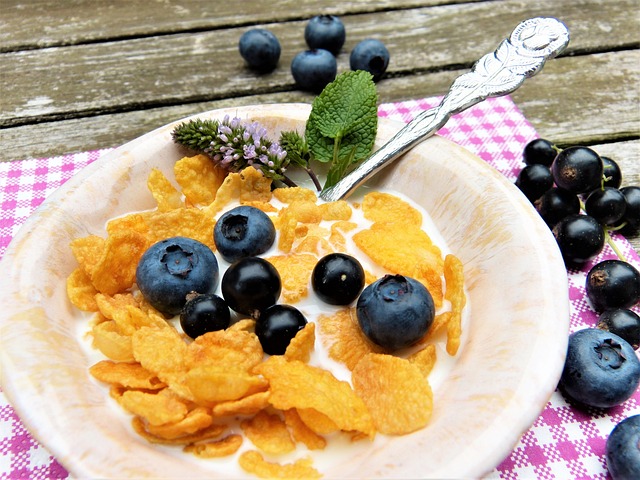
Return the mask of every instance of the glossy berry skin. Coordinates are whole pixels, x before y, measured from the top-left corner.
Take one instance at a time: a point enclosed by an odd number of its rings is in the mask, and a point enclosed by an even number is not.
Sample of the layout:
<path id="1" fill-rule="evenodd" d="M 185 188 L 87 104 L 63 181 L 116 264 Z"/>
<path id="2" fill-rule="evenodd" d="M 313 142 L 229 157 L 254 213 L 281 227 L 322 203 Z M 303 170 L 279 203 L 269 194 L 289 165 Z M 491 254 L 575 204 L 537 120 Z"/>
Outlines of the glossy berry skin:
<path id="1" fill-rule="evenodd" d="M 365 272 L 359 261 L 352 256 L 340 253 L 333 253 L 325 256 L 318 261 L 312 273 L 312 288 L 321 300 L 326 303 L 333 305 L 349 305 L 359 296 L 364 287 L 365 281 Z"/>
<path id="2" fill-rule="evenodd" d="M 619 405 L 632 396 L 640 382 L 640 363 L 631 345 L 617 335 L 595 328 L 589 328 L 573 332 L 569 337 L 566 361 L 559 383 L 559 388 L 569 398 L 581 404 L 599 408 L 608 408 Z"/>
<path id="3" fill-rule="evenodd" d="M 627 308 L 631 307 L 640 301 L 640 274 L 637 269 L 627 262 L 615 259 L 602 261 L 594 266 L 587 275 L 586 286 L 587 295 L 596 311 L 603 311 L 607 309 L 618 308 Z"/>
<path id="4" fill-rule="evenodd" d="M 307 324 L 307 320 L 299 310 L 292 306 L 288 305 L 276 304 L 266 309 L 261 313 L 259 318 L 256 323 L 255 332 L 260 342 L 264 352 L 270 355 L 283 355 L 290 342 L 301 329 Z"/>
<path id="5" fill-rule="evenodd" d="M 626 222 L 625 232 L 636 232 L 640 227 L 640 187 L 636 186 L 627 186 L 620 189 L 621 193 L 624 195 L 626 203 L 625 215 L 623 216 L 622 221 Z"/>
<path id="6" fill-rule="evenodd" d="M 561 220 L 570 215 L 574 215 L 580 212 L 580 198 L 575 194 L 566 190 L 554 187 L 545 192 L 539 199 L 534 202 L 534 206 L 547 225 L 551 228 Z"/>
<path id="7" fill-rule="evenodd" d="M 640 317 L 634 311 L 627 309 L 620 308 L 618 309 L 608 309 L 601 313 L 598 320 L 597 328 L 608 331 L 617 335 L 626 340 L 636 351 L 640 346 Z"/>
<path id="8" fill-rule="evenodd" d="M 534 164 L 532 165 L 528 165 L 521 170 L 516 180 L 515 184 L 525 195 L 532 203 L 539 198 L 546 192 L 553 187 L 553 177 L 549 168 L 540 164 Z"/>
<path id="9" fill-rule="evenodd" d="M 363 70 L 369 72 L 373 77 L 374 81 L 380 79 L 388 67 L 390 56 L 389 52 L 385 45 L 380 41 L 376 39 L 365 39 L 358 43 L 351 52 L 350 57 L 350 67 L 352 71 Z"/>
<path id="10" fill-rule="evenodd" d="M 553 227 L 552 232 L 556 240 L 566 264 L 570 265 L 575 264 L 582 264 L 597 255 L 603 249 L 605 238 L 603 227 L 594 218 L 587 215 L 576 214 L 567 216 L 561 220 Z"/>
<path id="11" fill-rule="evenodd" d="M 246 257 L 235 262 L 225 271 L 221 283 L 221 291 L 224 299 L 229 307 L 238 313 L 258 318 L 261 312 L 277 302 L 282 288 L 280 276 L 273 265 L 260 257 Z"/>
<path id="12" fill-rule="evenodd" d="M 254 28 L 243 33 L 239 41 L 239 48 L 240 54 L 250 68 L 254 69 L 260 72 L 267 72 L 272 70 L 276 67 L 280 57 L 281 51 L 281 46 L 276 36 L 271 32 L 267 30 L 258 28 Z"/>
<path id="13" fill-rule="evenodd" d="M 611 432 L 607 439 L 605 451 L 606 465 L 612 480 L 630 480 L 640 478 L 640 413 L 626 418 L 618 423 Z"/>
<path id="14" fill-rule="evenodd" d="M 273 223 L 267 214 L 255 207 L 243 205 L 232 209 L 222 215 L 215 224 L 213 237 L 218 253 L 228 262 L 233 263 L 241 258 L 260 255 L 265 252 L 272 246 L 275 239 L 276 233 Z"/>
<path id="15" fill-rule="evenodd" d="M 395 351 L 412 345 L 422 338 L 433 323 L 435 312 L 432 296 L 426 288 L 417 280 L 399 275 L 387 275 L 366 287 L 358 299 L 356 306 L 357 318 L 362 331 L 369 340 L 389 351 Z"/>
<path id="16" fill-rule="evenodd" d="M 622 181 L 622 174 L 621 169 L 617 163 L 609 157 L 601 156 L 603 164 L 604 186 L 615 188 L 620 188 Z"/>
<path id="17" fill-rule="evenodd" d="M 153 244 L 142 256 L 136 270 L 136 282 L 145 299 L 155 308 L 165 315 L 170 316 L 178 315 L 187 301 L 187 295 L 192 292 L 205 294 L 213 292 L 217 286 L 219 275 L 219 269 L 217 259 L 209 247 L 198 241 L 184 237 L 173 237 Z"/>
<path id="18" fill-rule="evenodd" d="M 310 49 L 322 49 L 327 50 L 336 56 L 339 53 L 346 40 L 346 31 L 343 22 L 337 16 L 331 15 L 319 15 L 310 19 L 305 28 L 304 35 L 305 40 Z"/>
<path id="19" fill-rule="evenodd" d="M 223 299 L 214 294 L 197 294 L 187 301 L 180 314 L 180 324 L 185 334 L 194 339 L 208 332 L 226 329 L 230 323 L 230 311 Z"/>
<path id="20" fill-rule="evenodd" d="M 297 54 L 294 58 L 291 64 L 291 71 L 294 79 L 298 87 L 303 90 L 316 93 L 320 93 L 324 87 L 335 79 L 337 72 L 337 65 L 336 58 L 327 50 L 321 49 L 305 50 Z"/>
<path id="21" fill-rule="evenodd" d="M 577 194 L 589 192 L 600 187 L 604 168 L 602 161 L 598 154 L 590 148 L 584 147 L 577 146 L 564 149 L 555 158 L 551 168 L 556 185 Z"/>
<path id="22" fill-rule="evenodd" d="M 593 217 L 600 223 L 607 226 L 615 225 L 622 219 L 626 210 L 626 201 L 622 192 L 616 188 L 610 187 L 603 187 L 605 188 L 595 190 L 589 194 L 585 203 L 585 210 L 587 214 Z"/>
<path id="23" fill-rule="evenodd" d="M 523 151 L 523 160 L 526 165 L 540 164 L 550 168 L 558 152 L 552 142 L 542 138 L 538 138 L 531 141 L 526 145 Z"/>

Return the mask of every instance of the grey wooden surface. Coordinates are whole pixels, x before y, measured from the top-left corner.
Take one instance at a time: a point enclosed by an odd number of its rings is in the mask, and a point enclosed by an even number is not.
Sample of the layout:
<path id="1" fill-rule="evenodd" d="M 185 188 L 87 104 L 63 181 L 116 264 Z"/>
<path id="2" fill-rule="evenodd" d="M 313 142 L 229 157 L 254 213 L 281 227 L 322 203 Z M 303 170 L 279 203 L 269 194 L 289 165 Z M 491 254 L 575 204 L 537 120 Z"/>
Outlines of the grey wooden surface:
<path id="1" fill-rule="evenodd" d="M 288 67 L 294 55 L 305 48 L 303 32 L 307 20 L 315 14 L 330 13 L 340 15 L 347 29 L 347 41 L 338 59 L 339 71 L 348 70 L 348 52 L 358 41 L 372 36 L 384 41 L 392 56 L 387 76 L 377 84 L 381 103 L 443 94 L 455 77 L 469 69 L 475 60 L 495 47 L 522 20 L 536 16 L 553 16 L 565 22 L 572 36 L 569 48 L 558 58 L 547 63 L 541 74 L 529 80 L 511 96 L 540 135 L 561 145 L 588 145 L 622 165 L 625 185 L 640 185 L 640 0 L 495 0 L 491 1 L 431 0 L 372 0 L 336 2 L 305 0 L 223 2 L 188 0 L 164 1 L 22 0 L 0 0 L 0 161 L 12 161 L 116 146 L 177 118 L 217 107 L 293 101 L 312 102 L 313 95 L 297 90 Z M 256 25 L 271 29 L 280 39 L 283 50 L 278 69 L 267 75 L 257 75 L 246 68 L 236 49 L 240 34 Z M 639 236 L 630 239 L 638 251 Z"/>

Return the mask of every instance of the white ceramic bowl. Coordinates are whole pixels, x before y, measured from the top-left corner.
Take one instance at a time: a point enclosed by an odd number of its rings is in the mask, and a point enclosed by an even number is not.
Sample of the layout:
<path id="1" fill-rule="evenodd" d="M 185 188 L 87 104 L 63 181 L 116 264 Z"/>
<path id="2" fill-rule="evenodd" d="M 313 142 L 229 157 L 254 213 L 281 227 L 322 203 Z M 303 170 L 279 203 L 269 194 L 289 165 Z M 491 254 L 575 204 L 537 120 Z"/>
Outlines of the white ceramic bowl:
<path id="1" fill-rule="evenodd" d="M 437 136 L 422 143 L 370 182 L 404 193 L 427 210 L 451 249 L 464 262 L 470 314 L 467 336 L 449 377 L 435 392 L 435 408 L 429 427 L 410 435 L 394 437 L 342 459 L 323 472 L 327 478 L 360 478 L 477 477 L 491 471 L 511 450 L 522 433 L 534 422 L 555 388 L 565 357 L 569 318 L 566 270 L 551 233 L 522 194 L 500 174 L 463 148 Z M 169 136 L 177 122 L 153 131 L 117 149 L 83 170 L 50 197 L 24 225 L 5 253 L 0 281 L 3 389 L 29 430 L 75 477 L 110 478 L 181 478 L 216 477 L 204 462 L 194 461 L 149 444 L 132 434 L 119 413 L 106 402 L 104 390 L 90 380 L 87 369 L 91 365 L 78 340 L 79 322 L 87 321 L 66 299 L 65 280 L 76 264 L 68 245 L 72 239 L 90 234 L 104 235 L 104 220 L 135 210 L 154 207 L 145 186 L 150 168 L 158 167 L 170 176 L 173 163 L 182 155 Z M 265 125 L 276 139 L 280 129 L 303 129 L 310 106 L 289 104 L 235 108 L 204 113 L 196 116 L 222 118 L 225 114 L 257 120 Z M 384 119 L 380 121 L 377 146 L 397 132 L 401 125 Z"/>

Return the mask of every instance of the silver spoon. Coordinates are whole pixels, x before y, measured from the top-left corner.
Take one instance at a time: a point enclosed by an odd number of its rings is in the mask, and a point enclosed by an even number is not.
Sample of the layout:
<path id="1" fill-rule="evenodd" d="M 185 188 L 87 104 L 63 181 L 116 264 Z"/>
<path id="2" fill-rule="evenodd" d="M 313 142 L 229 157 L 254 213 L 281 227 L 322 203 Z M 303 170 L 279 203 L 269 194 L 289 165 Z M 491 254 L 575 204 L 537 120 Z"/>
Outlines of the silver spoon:
<path id="1" fill-rule="evenodd" d="M 408 151 L 418 143 L 432 135 L 444 125 L 450 117 L 490 97 L 498 97 L 514 91 L 528 78 L 539 72 L 547 60 L 554 57 L 564 50 L 569 42 L 569 33 L 565 25 L 555 18 L 539 18 L 527 19 L 517 26 L 508 39 L 504 40 L 495 51 L 480 58 L 469 72 L 460 76 L 454 81 L 446 95 L 438 106 L 421 113 L 392 137 L 389 141 L 333 186 L 322 191 L 320 197 L 327 201 L 333 201 L 348 197 L 359 186 L 389 164 Z"/>

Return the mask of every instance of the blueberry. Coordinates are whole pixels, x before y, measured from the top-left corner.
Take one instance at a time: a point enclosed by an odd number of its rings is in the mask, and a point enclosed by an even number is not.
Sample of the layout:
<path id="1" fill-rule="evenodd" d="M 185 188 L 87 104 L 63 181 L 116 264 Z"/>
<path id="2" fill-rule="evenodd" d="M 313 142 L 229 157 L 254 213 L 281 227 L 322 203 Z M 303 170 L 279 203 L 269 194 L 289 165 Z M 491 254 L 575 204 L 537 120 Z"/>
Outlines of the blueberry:
<path id="1" fill-rule="evenodd" d="M 640 272 L 629 263 L 615 259 L 605 260 L 593 266 L 587 275 L 586 284 L 586 289 L 587 295 L 597 312 L 613 308 L 627 308 L 631 307 L 640 301 Z"/>
<path id="2" fill-rule="evenodd" d="M 365 272 L 359 261 L 352 256 L 340 253 L 333 253 L 325 256 L 318 261 L 312 273 L 312 287 L 320 299 L 326 303 L 333 305 L 349 305 L 360 295 L 365 283 Z"/>
<path id="3" fill-rule="evenodd" d="M 326 49 L 334 55 L 337 55 L 345 42 L 346 36 L 345 28 L 342 22 L 337 16 L 331 15 L 319 15 L 312 18 L 306 26 L 304 33 L 305 40 L 310 49 Z"/>
<path id="4" fill-rule="evenodd" d="M 221 284 L 221 291 L 224 299 L 229 307 L 236 312 L 258 318 L 261 312 L 276 303 L 280 295 L 282 287 L 280 276 L 273 265 L 260 257 L 247 257 L 239 260 L 231 265 L 224 273 Z"/>
<path id="5" fill-rule="evenodd" d="M 174 237 L 155 243 L 141 257 L 136 270 L 136 282 L 145 299 L 155 308 L 167 316 L 173 316 L 179 314 L 187 300 L 187 295 L 192 292 L 201 293 L 210 293 L 214 291 L 218 282 L 219 272 L 218 263 L 214 254 L 209 247 L 198 241 L 184 237 Z"/>
<path id="6" fill-rule="evenodd" d="M 624 339 L 636 350 L 640 347 L 640 317 L 633 310 L 618 308 L 605 310 L 599 317 L 597 327 L 615 334 Z"/>
<path id="7" fill-rule="evenodd" d="M 296 83 L 301 89 L 312 92 L 320 93 L 324 87 L 335 79 L 337 72 L 337 65 L 336 58 L 327 50 L 321 49 L 305 50 L 297 54 L 294 58 L 291 64 L 291 71 Z"/>
<path id="8" fill-rule="evenodd" d="M 399 275 L 386 275 L 364 289 L 357 302 L 356 307 L 357 319 L 362 330 L 369 340 L 390 351 L 397 350 L 412 345 L 425 335 L 434 320 L 435 310 L 432 297 L 428 290 L 417 280 Z"/>
<path id="9" fill-rule="evenodd" d="M 185 334 L 194 339 L 208 332 L 226 329 L 230 323 L 230 311 L 223 299 L 214 294 L 190 294 L 187 301 L 180 314 L 180 324 Z"/>
<path id="10" fill-rule="evenodd" d="M 248 256 L 256 256 L 265 252 L 272 246 L 276 234 L 274 225 L 269 216 L 257 208 L 249 206 L 238 206 L 221 215 L 214 228 L 214 241 L 220 255 L 227 261 L 231 263 Z"/>
<path id="11" fill-rule="evenodd" d="M 267 30 L 258 28 L 254 28 L 243 33 L 239 41 L 239 50 L 241 55 L 245 60 L 250 68 L 263 72 L 271 71 L 276 67 L 281 53 L 281 46 L 276 36 L 271 32 Z"/>
<path id="12" fill-rule="evenodd" d="M 351 52 L 350 57 L 350 66 L 351 70 L 364 70 L 372 74 L 374 80 L 378 80 L 384 73 L 388 66 L 390 58 L 389 52 L 384 44 L 380 41 L 376 39 L 365 39 L 357 44 Z"/>
<path id="13" fill-rule="evenodd" d="M 255 333 L 260 342 L 264 352 L 270 355 L 283 355 L 290 342 L 301 329 L 307 324 L 307 320 L 301 312 L 293 306 L 277 304 L 269 307 L 261 313 L 256 323 L 255 329 Z"/>
<path id="14" fill-rule="evenodd" d="M 617 424 L 607 438 L 605 455 L 607 468 L 611 476 L 612 480 L 630 480 L 640 478 L 640 415 L 634 415 L 624 419 Z"/>
<path id="15" fill-rule="evenodd" d="M 559 383 L 559 388 L 568 398 L 585 405 L 600 408 L 609 408 L 621 404 L 633 395 L 640 382 L 640 362 L 631 345 L 619 336 L 596 328 L 588 328 L 577 331 L 569 336 L 567 355 L 563 371 Z"/>

